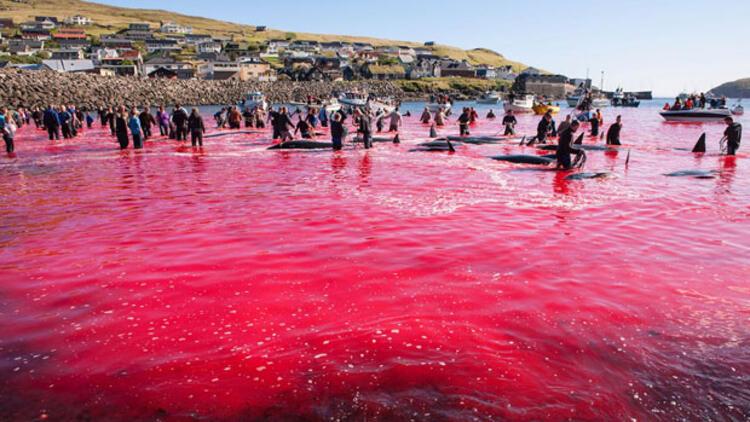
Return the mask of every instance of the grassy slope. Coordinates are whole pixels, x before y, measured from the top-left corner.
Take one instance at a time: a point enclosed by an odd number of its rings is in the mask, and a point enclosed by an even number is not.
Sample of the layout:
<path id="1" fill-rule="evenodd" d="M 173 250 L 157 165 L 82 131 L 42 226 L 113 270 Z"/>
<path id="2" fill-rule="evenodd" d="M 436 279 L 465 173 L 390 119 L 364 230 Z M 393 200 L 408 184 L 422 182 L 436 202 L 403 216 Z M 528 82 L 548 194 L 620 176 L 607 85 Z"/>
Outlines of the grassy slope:
<path id="1" fill-rule="evenodd" d="M 745 79 L 741 79 L 723 84 L 711 90 L 714 93 L 720 95 L 724 95 L 728 97 L 750 98 L 750 77 Z"/>
<path id="2" fill-rule="evenodd" d="M 79 14 L 92 18 L 96 22 L 94 26 L 87 28 L 87 32 L 98 35 L 124 28 L 131 22 L 147 22 L 157 29 L 160 21 L 170 21 L 193 27 L 193 33 L 209 33 L 213 35 L 229 36 L 238 41 L 263 41 L 274 38 L 284 38 L 288 31 L 270 29 L 264 32 L 255 32 L 255 27 L 199 17 L 188 16 L 162 10 L 138 9 L 121 8 L 78 0 L 28 0 L 28 3 L 18 3 L 7 0 L 0 0 L 0 17 L 11 17 L 18 23 L 29 20 L 38 15 L 54 16 L 59 18 Z M 490 50 L 480 49 L 465 51 L 454 47 L 444 46 L 435 46 L 435 54 L 444 55 L 459 60 L 465 59 L 474 64 L 484 64 L 496 66 L 511 65 L 518 70 L 527 67 L 520 63 L 507 60 L 501 55 Z M 368 42 L 374 45 L 409 45 L 415 47 L 422 45 L 418 43 L 364 37 L 300 33 L 295 33 L 297 39 L 328 41 Z"/>

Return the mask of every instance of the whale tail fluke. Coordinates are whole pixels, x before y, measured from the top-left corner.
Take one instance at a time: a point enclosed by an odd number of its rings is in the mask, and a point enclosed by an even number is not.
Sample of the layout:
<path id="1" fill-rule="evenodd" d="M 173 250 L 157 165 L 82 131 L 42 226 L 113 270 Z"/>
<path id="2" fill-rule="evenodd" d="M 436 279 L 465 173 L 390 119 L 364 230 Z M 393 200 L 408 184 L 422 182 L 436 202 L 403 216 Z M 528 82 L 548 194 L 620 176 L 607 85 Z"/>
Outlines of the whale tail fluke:
<path id="1" fill-rule="evenodd" d="M 455 149 L 452 144 L 450 140 L 446 139 L 446 141 L 448 148 L 450 152 L 455 152 Z"/>
<path id="2" fill-rule="evenodd" d="M 706 151 L 706 135 L 707 134 L 703 133 L 695 145 L 692 151 L 694 153 L 705 153 Z"/>
<path id="3" fill-rule="evenodd" d="M 430 138 L 437 138 L 438 136 L 437 132 L 435 128 L 435 124 L 431 125 L 429 134 Z"/>

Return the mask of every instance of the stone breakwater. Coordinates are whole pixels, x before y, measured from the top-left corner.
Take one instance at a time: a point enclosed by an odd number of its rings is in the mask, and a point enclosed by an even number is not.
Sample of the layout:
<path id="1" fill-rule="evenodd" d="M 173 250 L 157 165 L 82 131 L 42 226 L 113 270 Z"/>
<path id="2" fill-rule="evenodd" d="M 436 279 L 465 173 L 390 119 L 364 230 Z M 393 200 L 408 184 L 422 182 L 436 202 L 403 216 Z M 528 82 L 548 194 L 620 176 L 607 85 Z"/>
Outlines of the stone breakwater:
<path id="1" fill-rule="evenodd" d="M 383 97 L 404 99 L 404 92 L 394 84 L 382 81 L 340 82 L 295 82 L 287 81 L 265 82 L 228 80 L 223 81 L 147 79 L 143 78 L 106 76 L 78 73 L 61 73 L 49 71 L 2 70 L 0 74 L 0 105 L 11 107 L 44 107 L 50 104 L 76 104 L 80 107 L 94 108 L 104 106 L 125 105 L 129 106 L 186 104 L 191 105 L 206 105 L 233 104 L 244 98 L 248 92 L 262 91 L 271 103 L 282 103 L 304 101 L 310 96 L 327 99 L 333 92 L 357 90 Z"/>

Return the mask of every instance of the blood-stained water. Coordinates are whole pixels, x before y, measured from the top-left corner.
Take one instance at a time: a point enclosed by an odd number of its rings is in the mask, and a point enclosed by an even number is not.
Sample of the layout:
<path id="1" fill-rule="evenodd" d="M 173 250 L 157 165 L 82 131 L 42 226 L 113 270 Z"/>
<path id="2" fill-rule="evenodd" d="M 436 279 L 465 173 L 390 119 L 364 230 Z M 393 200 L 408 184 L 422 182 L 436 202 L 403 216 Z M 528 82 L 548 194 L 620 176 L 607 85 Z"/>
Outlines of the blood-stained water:
<path id="1" fill-rule="evenodd" d="M 455 152 L 410 152 L 430 131 L 415 116 L 405 119 L 400 145 L 382 141 L 369 151 L 349 145 L 342 151 L 268 151 L 269 136 L 212 129 L 201 150 L 160 137 L 146 142 L 145 150 L 119 152 L 115 141 L 97 124 L 76 140 L 51 142 L 32 127 L 19 130 L 15 157 L 0 156 L 0 420 L 453 420 L 747 420 L 750 416 L 750 168 L 746 144 L 735 158 L 717 152 L 723 126 L 663 124 L 654 109 L 615 111 L 605 111 L 606 128 L 618 112 L 624 114 L 623 146 L 613 152 L 590 151 L 584 172 L 611 172 L 610 178 L 568 181 L 569 173 L 490 160 L 489 155 L 545 153 L 512 140 L 496 145 L 458 145 Z M 664 173 L 696 169 L 716 172 L 708 178 L 666 177 Z M 499 122 L 481 119 L 472 134 L 493 135 L 500 131 Z M 688 152 L 702 131 L 707 133 L 709 153 L 698 155 Z M 533 134 L 538 117 L 521 116 L 520 133 Z M 453 124 L 440 135 L 458 132 Z"/>

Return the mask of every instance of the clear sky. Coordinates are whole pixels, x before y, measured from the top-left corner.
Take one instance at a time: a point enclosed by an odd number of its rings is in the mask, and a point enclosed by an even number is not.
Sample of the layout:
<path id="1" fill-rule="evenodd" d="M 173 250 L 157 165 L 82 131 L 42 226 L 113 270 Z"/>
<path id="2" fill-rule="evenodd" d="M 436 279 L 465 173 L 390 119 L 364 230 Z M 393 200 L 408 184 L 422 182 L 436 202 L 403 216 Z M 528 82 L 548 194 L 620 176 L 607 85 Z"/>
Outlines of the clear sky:
<path id="1" fill-rule="evenodd" d="M 227 0 L 97 0 L 102 3 L 128 7 L 157 8 L 186 14 L 299 32 L 357 35 L 411 41 L 430 40 L 463 48 L 487 47 L 511 59 L 571 77 L 584 77 L 588 69 L 598 85 L 601 71 L 605 71 L 605 88 L 612 89 L 620 85 L 629 90 L 652 90 L 658 95 L 672 96 L 682 91 L 705 91 L 721 83 L 750 76 L 750 0 L 709 1 L 705 0 L 622 0 L 618 2 L 585 0 L 553 1 L 467 0 L 380 0 L 376 2 L 361 0 L 289 0 L 283 1 Z"/>

